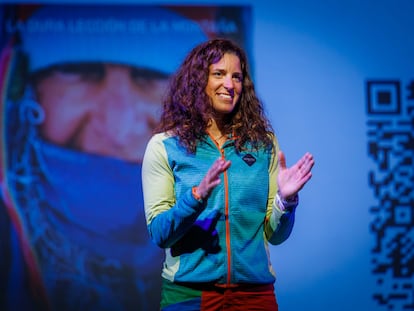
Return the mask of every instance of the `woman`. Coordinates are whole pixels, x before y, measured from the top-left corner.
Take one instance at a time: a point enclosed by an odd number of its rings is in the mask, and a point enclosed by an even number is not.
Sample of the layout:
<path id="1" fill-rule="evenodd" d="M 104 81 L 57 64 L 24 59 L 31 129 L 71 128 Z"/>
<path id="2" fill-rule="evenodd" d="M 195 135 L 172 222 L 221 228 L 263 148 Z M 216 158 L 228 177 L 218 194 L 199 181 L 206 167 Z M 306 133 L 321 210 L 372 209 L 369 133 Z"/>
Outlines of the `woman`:
<path id="1" fill-rule="evenodd" d="M 162 273 L 163 283 L 161 303 L 161 310 L 278 310 L 273 285 L 275 278 L 268 251 L 268 243 L 279 244 L 287 239 L 293 227 L 295 211 L 298 201 L 298 192 L 311 177 L 311 169 L 314 163 L 313 156 L 307 152 L 292 168 L 287 168 L 285 158 L 279 148 L 269 122 L 264 115 L 262 106 L 256 95 L 248 70 L 247 58 L 243 50 L 231 41 L 222 39 L 215 39 L 200 44 L 190 52 L 173 78 L 164 105 L 158 132 L 150 139 L 145 152 L 142 172 L 145 210 L 149 232 L 152 240 L 167 252 Z"/>

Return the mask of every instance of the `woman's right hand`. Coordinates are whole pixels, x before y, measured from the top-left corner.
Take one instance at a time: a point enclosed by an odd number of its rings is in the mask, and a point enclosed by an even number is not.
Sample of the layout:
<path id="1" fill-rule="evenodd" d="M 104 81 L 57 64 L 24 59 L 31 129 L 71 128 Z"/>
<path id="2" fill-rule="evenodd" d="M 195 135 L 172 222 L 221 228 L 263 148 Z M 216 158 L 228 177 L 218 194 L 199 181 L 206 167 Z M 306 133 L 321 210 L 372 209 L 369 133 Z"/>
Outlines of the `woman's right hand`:
<path id="1" fill-rule="evenodd" d="M 221 182 L 220 174 L 227 170 L 231 166 L 231 161 L 224 160 L 223 158 L 220 158 L 215 161 L 206 174 L 200 183 L 195 190 L 196 194 L 202 199 L 206 199 L 210 194 L 213 189 Z"/>

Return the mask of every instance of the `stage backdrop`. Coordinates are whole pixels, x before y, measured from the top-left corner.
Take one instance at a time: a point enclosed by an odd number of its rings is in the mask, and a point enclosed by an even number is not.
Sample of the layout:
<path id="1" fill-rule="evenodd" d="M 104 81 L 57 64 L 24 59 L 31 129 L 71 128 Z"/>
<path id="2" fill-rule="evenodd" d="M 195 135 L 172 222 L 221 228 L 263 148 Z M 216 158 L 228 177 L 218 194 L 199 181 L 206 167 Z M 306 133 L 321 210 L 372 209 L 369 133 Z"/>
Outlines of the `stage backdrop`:
<path id="1" fill-rule="evenodd" d="M 149 238 L 145 220 L 141 186 L 141 163 L 146 144 L 159 117 L 161 102 L 169 77 L 196 44 L 216 36 L 232 38 L 251 53 L 251 11 L 249 6 L 199 6 L 93 5 L 22 5 L 2 5 L 1 111 L 2 157 L 1 178 L 2 190 L 1 203 L 0 310 L 158 310 L 160 301 L 161 270 L 164 254 Z"/>
<path id="2" fill-rule="evenodd" d="M 256 86 L 269 114 L 289 164 L 293 163 L 306 151 L 312 151 L 316 160 L 313 179 L 301 193 L 294 232 L 284 244 L 271 248 L 271 258 L 277 274 L 276 291 L 280 309 L 286 311 L 354 310 L 359 311 L 414 310 L 414 196 L 413 192 L 414 176 L 414 61 L 414 38 L 411 33 L 414 28 L 414 2 L 410 0 L 387 1 L 359 0 L 340 1 L 318 0 L 267 1 L 263 0 L 226 0 L 227 5 L 243 4 L 251 8 L 251 23 L 245 27 L 250 31 L 246 47 L 251 48 Z M 207 0 L 180 0 L 181 4 L 209 4 Z M 139 0 L 123 0 L 123 4 L 146 4 L 151 1 Z M 0 226 L 2 237 L 7 235 L 6 226 Z M 157 3 L 174 4 L 172 0 L 161 0 Z"/>

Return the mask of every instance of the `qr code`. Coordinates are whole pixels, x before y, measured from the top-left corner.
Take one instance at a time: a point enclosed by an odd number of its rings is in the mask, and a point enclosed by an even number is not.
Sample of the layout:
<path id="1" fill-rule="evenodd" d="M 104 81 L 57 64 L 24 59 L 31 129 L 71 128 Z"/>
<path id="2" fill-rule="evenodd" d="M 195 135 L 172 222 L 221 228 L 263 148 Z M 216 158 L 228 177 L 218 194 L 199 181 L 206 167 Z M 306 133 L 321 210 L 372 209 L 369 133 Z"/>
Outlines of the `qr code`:
<path id="1" fill-rule="evenodd" d="M 369 184 L 375 197 L 374 206 L 370 206 L 370 231 L 373 236 L 374 244 L 371 250 L 372 270 L 375 282 L 372 297 L 381 310 L 414 310 L 414 165 L 414 80 L 407 83 L 397 80 L 367 80 L 366 84 L 368 153 L 373 162 L 372 168 L 369 172 Z"/>

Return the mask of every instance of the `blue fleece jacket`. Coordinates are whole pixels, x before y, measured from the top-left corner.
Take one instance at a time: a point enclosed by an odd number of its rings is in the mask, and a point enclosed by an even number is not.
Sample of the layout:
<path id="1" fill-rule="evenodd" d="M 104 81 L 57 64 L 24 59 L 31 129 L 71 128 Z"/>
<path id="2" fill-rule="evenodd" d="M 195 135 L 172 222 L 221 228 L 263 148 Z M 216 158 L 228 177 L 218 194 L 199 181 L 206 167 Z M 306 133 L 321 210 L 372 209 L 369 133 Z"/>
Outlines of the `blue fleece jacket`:
<path id="1" fill-rule="evenodd" d="M 266 150 L 237 152 L 231 138 L 220 148 L 208 135 L 198 144 L 195 154 L 188 153 L 176 137 L 165 133 L 153 135 L 147 146 L 143 162 L 142 175 L 145 210 L 148 229 L 152 240 L 166 251 L 166 256 L 162 276 L 171 282 L 204 282 L 230 285 L 247 283 L 266 284 L 275 282 L 275 277 L 268 251 L 268 243 L 279 244 L 287 239 L 293 228 L 296 203 L 286 209 L 277 195 L 277 183 L 278 163 L 277 158 L 278 144 L 275 138 L 273 151 Z M 231 166 L 222 176 L 222 181 L 205 201 L 199 201 L 192 195 L 192 188 L 198 185 L 214 161 L 220 157 L 231 161 Z"/>

